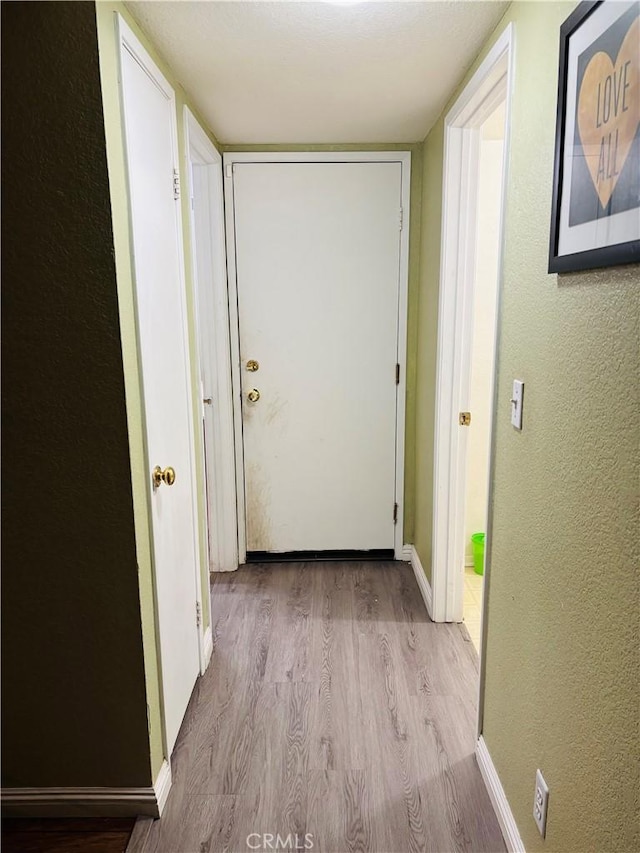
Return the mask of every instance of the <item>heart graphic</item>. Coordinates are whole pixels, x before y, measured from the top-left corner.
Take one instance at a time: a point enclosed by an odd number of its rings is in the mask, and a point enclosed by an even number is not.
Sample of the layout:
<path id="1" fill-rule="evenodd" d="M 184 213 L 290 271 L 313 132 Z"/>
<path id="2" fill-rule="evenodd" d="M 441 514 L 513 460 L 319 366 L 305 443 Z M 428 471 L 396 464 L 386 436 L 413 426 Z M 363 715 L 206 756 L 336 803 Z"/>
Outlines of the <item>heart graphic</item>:
<path id="1" fill-rule="evenodd" d="M 589 62 L 584 74 L 578 98 L 578 129 L 586 162 L 602 207 L 606 207 L 612 195 L 634 139 L 640 120 L 640 17 L 636 17 L 629 28 L 614 64 L 609 55 L 601 51 L 595 54 Z"/>

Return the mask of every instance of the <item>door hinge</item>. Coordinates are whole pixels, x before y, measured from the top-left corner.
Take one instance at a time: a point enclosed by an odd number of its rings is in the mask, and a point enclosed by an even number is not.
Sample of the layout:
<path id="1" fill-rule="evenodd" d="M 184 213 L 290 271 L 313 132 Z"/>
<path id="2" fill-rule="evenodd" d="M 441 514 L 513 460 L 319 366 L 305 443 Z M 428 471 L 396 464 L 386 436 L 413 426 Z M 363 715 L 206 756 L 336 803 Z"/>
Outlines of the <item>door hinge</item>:
<path id="1" fill-rule="evenodd" d="M 395 369 L 395 384 L 399 386 L 400 380 L 400 364 L 396 362 Z"/>
<path id="2" fill-rule="evenodd" d="M 462 426 L 466 426 L 470 425 L 471 421 L 471 412 L 459 412 L 459 424 Z"/>
<path id="3" fill-rule="evenodd" d="M 201 626 L 201 607 L 200 602 L 196 602 L 196 626 L 199 627 Z"/>
<path id="4" fill-rule="evenodd" d="M 226 177 L 229 178 L 233 177 L 233 168 L 234 164 L 232 163 L 227 163 L 225 169 Z"/>
<path id="5" fill-rule="evenodd" d="M 394 503 L 393 514 L 393 523 L 397 525 L 398 515 L 398 502 Z"/>
<path id="6" fill-rule="evenodd" d="M 400 207 L 399 214 L 399 230 L 402 231 L 403 229 L 403 209 L 404 208 Z"/>
<path id="7" fill-rule="evenodd" d="M 178 169 L 174 168 L 173 173 L 173 189 L 174 199 L 177 200 L 180 198 L 180 177 Z"/>

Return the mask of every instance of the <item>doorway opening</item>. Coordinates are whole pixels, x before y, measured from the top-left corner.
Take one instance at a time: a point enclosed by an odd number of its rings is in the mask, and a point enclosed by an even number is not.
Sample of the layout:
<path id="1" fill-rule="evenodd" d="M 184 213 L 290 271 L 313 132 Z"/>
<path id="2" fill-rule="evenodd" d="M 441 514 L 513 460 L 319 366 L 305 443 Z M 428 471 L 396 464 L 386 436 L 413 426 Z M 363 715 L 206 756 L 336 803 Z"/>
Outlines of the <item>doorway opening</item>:
<path id="1" fill-rule="evenodd" d="M 498 332 L 505 196 L 508 156 L 513 49 L 513 27 L 507 27 L 445 118 L 445 145 L 434 462 L 434 504 L 432 594 L 433 621 L 465 621 L 480 657 L 482 682 L 482 616 L 490 561 L 491 487 L 497 360 L 496 344 Z M 476 540 L 477 573 L 473 565 L 472 535 Z M 475 535 L 484 534 L 482 546 Z"/>
<path id="2" fill-rule="evenodd" d="M 197 322 L 196 336 L 200 382 L 200 401 L 199 414 L 202 424 L 203 443 L 200 450 L 204 460 L 204 498 L 210 571 L 234 571 L 238 566 L 234 433 L 231 373 L 229 319 L 227 291 L 222 158 L 190 110 L 184 107 L 185 144 L 191 215 L 190 220 L 193 276 Z"/>
<path id="3" fill-rule="evenodd" d="M 489 475 L 491 435 L 493 377 L 495 372 L 496 332 L 500 250 L 500 222 L 502 191 L 505 117 L 505 100 L 501 100 L 480 127 L 479 132 L 475 273 L 473 295 L 470 366 L 469 403 L 472 418 L 469 427 L 467 448 L 464 541 L 464 567 L 463 619 L 478 654 L 480 650 L 484 557 L 489 501 Z"/>

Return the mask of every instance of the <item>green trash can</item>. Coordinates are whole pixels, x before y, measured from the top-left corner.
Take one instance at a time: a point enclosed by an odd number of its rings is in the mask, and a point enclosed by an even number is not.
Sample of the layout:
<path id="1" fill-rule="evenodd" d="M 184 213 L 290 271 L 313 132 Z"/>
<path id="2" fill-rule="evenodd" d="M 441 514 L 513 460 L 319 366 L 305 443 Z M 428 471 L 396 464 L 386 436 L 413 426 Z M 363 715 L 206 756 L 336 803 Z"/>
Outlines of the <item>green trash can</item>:
<path id="1" fill-rule="evenodd" d="M 484 553 L 485 533 L 480 532 L 472 534 L 471 538 L 472 544 L 472 549 L 475 573 L 483 576 L 484 560 Z"/>

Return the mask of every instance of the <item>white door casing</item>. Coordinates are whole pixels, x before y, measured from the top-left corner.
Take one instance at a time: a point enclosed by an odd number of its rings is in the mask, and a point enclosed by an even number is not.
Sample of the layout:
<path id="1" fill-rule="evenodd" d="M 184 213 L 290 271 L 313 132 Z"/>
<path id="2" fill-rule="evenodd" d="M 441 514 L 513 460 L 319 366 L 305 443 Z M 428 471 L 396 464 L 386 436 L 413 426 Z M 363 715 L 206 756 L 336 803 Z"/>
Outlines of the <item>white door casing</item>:
<path id="1" fill-rule="evenodd" d="M 237 287 L 239 342 L 235 353 L 237 414 L 241 416 L 244 465 L 240 464 L 241 487 L 246 486 L 248 551 L 401 550 L 404 416 L 404 370 L 406 339 L 406 252 L 409 161 L 407 155 L 387 152 L 381 157 L 350 155 L 250 155 L 224 155 L 236 165 L 226 165 L 228 242 L 236 249 L 230 255 L 230 284 Z M 247 359 L 256 359 L 261 365 L 256 373 L 246 371 Z M 246 394 L 255 386 L 261 399 L 250 404 Z M 243 527 L 244 503 L 239 500 L 239 528 Z M 399 525 L 393 525 L 394 501 L 398 502 Z M 396 363 L 400 364 L 400 385 L 396 385 Z"/>
<path id="2" fill-rule="evenodd" d="M 199 598 L 199 564 L 190 377 L 180 205 L 174 185 L 178 167 L 175 93 L 127 25 L 118 16 L 122 107 L 128 177 L 139 349 L 142 377 L 157 619 L 159 639 L 166 755 L 171 754 L 200 666 L 197 609 Z M 152 486 L 152 471 L 155 466 L 175 469 L 174 485 Z"/>
<path id="3" fill-rule="evenodd" d="M 506 195 L 508 175 L 514 57 L 514 27 L 508 24 L 445 118 L 445 139 L 439 307 L 434 456 L 434 500 L 431 586 L 432 590 L 432 618 L 436 621 L 461 621 L 463 612 L 465 491 L 467 464 L 467 428 L 458 424 L 458 412 L 467 410 L 470 397 L 471 357 L 476 253 L 478 173 L 480 126 L 503 100 L 506 110 L 502 172 L 499 261 L 494 341 L 498 340 Z M 482 611 L 478 734 L 482 732 L 482 698 L 484 679 L 485 613 L 490 581 L 493 471 L 495 462 L 495 421 L 497 401 L 497 355 L 494 351 L 493 362 L 491 444 L 487 525 L 486 529 L 484 598 Z"/>

